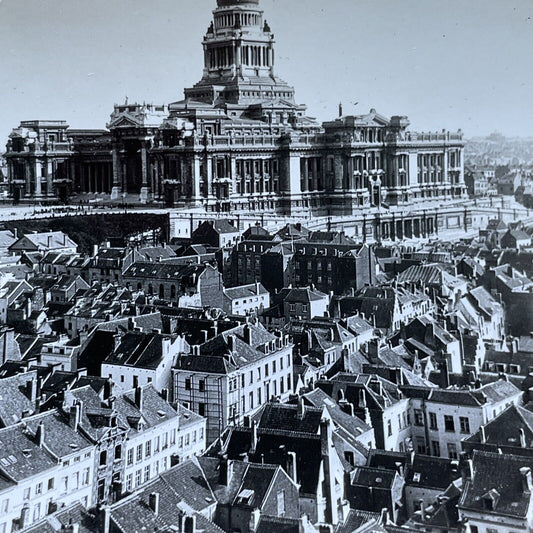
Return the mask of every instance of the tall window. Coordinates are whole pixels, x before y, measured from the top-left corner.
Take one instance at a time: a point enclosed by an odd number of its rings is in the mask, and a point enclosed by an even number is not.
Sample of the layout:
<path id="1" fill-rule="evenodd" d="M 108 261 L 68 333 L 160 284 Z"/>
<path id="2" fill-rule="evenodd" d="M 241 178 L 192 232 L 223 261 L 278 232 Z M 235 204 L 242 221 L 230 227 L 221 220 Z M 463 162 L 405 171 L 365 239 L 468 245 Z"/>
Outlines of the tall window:
<path id="1" fill-rule="evenodd" d="M 471 434 L 470 433 L 469 418 L 467 417 L 461 417 L 459 418 L 460 424 L 460 429 L 461 433 Z"/>
<path id="2" fill-rule="evenodd" d="M 429 413 L 430 429 L 435 430 L 439 429 L 438 428 L 437 421 L 437 417 L 436 413 L 431 412 Z"/>
<path id="3" fill-rule="evenodd" d="M 450 459 L 457 459 L 458 457 L 456 444 L 454 443 L 448 443 L 447 447 L 448 449 L 448 455 Z"/>
<path id="4" fill-rule="evenodd" d="M 286 491 L 282 490 L 277 492 L 277 517 L 281 517 L 285 515 L 285 492 Z"/>
<path id="5" fill-rule="evenodd" d="M 447 432 L 453 432 L 455 431 L 454 420 L 453 416 L 451 415 L 446 415 L 444 416 L 445 430 Z"/>

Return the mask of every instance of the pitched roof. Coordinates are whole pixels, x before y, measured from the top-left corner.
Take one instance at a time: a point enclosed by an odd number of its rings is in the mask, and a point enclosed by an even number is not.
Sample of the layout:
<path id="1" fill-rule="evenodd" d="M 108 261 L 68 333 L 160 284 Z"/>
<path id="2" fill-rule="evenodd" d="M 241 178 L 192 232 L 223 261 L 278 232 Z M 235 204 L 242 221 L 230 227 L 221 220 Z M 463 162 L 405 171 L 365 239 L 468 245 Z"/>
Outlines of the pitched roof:
<path id="1" fill-rule="evenodd" d="M 488 514 L 494 514 L 510 516 L 523 519 L 527 515 L 531 501 L 531 493 L 524 491 L 522 475 L 520 469 L 525 467 L 529 469 L 533 468 L 533 457 L 520 456 L 487 452 L 475 450 L 472 458 L 473 466 L 473 478 L 466 483 L 462 496 L 459 501 L 459 508 L 467 509 Z"/>

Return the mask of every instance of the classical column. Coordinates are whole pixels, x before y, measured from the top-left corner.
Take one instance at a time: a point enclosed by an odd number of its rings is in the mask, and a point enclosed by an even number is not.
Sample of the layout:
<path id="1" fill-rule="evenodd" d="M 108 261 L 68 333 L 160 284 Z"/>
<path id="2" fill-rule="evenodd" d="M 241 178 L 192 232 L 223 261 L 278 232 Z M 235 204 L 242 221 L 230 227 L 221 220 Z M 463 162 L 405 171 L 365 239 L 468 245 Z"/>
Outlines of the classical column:
<path id="1" fill-rule="evenodd" d="M 318 158 L 314 157 L 313 159 L 312 157 L 312 187 L 314 191 L 318 191 Z"/>
<path id="2" fill-rule="evenodd" d="M 208 155 L 206 159 L 206 192 L 205 194 L 206 198 L 213 198 L 213 180 L 214 174 L 213 165 L 214 161 L 212 156 Z M 216 163 L 215 166 L 216 168 Z"/>
<path id="3" fill-rule="evenodd" d="M 35 196 L 41 196 L 42 194 L 41 182 L 42 164 L 38 159 L 35 159 L 34 173 L 35 185 Z"/>
<path id="4" fill-rule="evenodd" d="M 140 193 L 140 202 L 144 204 L 148 202 L 148 171 L 147 150 L 146 143 L 144 140 L 141 145 L 141 167 L 142 183 Z"/>
<path id="5" fill-rule="evenodd" d="M 117 199 L 121 191 L 121 164 L 118 151 L 118 149 L 115 145 L 112 150 L 112 155 L 113 177 L 113 181 L 111 193 L 111 199 Z"/>
<path id="6" fill-rule="evenodd" d="M 237 190 L 236 184 L 237 180 L 236 161 L 235 157 L 231 156 L 230 157 L 230 166 L 229 164 L 230 170 L 230 177 L 232 185 L 232 188 L 231 193 L 235 194 Z M 272 175 L 271 178 L 272 180 Z"/>
<path id="7" fill-rule="evenodd" d="M 201 203 L 200 184 L 201 177 L 200 172 L 201 161 L 199 156 L 195 155 L 192 163 L 191 190 L 192 194 L 191 194 L 193 202 L 197 203 Z"/>
<path id="8" fill-rule="evenodd" d="M 309 191 L 309 159 L 307 158 L 302 158 L 301 160 L 302 162 L 303 172 L 303 177 L 301 189 L 303 193 L 304 192 Z"/>
<path id="9" fill-rule="evenodd" d="M 56 167 L 55 162 L 48 158 L 47 163 L 46 177 L 47 179 L 47 195 L 49 196 L 53 196 L 53 180 L 55 172 L 56 171 L 54 171 Z"/>

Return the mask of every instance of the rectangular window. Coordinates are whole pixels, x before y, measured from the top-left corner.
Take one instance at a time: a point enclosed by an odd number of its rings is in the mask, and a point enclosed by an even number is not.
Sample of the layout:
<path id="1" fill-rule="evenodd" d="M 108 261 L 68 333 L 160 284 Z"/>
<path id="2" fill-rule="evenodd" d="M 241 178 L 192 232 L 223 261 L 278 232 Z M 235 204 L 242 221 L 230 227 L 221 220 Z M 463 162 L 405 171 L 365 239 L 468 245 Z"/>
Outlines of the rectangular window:
<path id="1" fill-rule="evenodd" d="M 48 481 L 48 490 L 53 490 L 54 488 L 54 478 L 50 478 Z"/>
<path id="2" fill-rule="evenodd" d="M 440 445 L 439 441 L 432 441 L 431 446 L 432 444 L 432 448 L 433 456 L 438 457 L 440 457 Z"/>
<path id="3" fill-rule="evenodd" d="M 460 424 L 460 429 L 461 433 L 470 434 L 469 418 L 467 417 L 461 417 L 459 418 Z"/>
<path id="4" fill-rule="evenodd" d="M 199 403 L 198 408 L 198 414 L 201 416 L 205 416 L 206 410 L 206 404 L 204 403 Z"/>
<path id="5" fill-rule="evenodd" d="M 84 471 L 83 480 L 83 484 L 86 486 L 90 484 L 90 468 L 86 468 Z"/>
<path id="6" fill-rule="evenodd" d="M 143 451 L 142 449 L 144 445 L 140 444 L 137 446 L 136 453 L 136 461 L 138 462 L 142 461 Z"/>
<path id="7" fill-rule="evenodd" d="M 144 468 L 144 482 L 145 482 L 149 481 L 150 477 L 150 465 L 146 465 Z"/>
<path id="8" fill-rule="evenodd" d="M 150 457 L 151 455 L 151 447 L 152 443 L 151 440 L 147 440 L 145 444 L 145 457 Z"/>
<path id="9" fill-rule="evenodd" d="M 444 417 L 445 431 L 448 432 L 453 432 L 455 431 L 454 420 L 453 416 L 451 415 L 445 415 Z"/>
<path id="10" fill-rule="evenodd" d="M 250 371 L 249 380 L 249 384 L 253 384 L 253 371 Z"/>
<path id="11" fill-rule="evenodd" d="M 414 411 L 414 421 L 416 426 L 423 426 L 424 424 L 423 414 L 422 410 L 416 409 Z"/>
<path id="12" fill-rule="evenodd" d="M 432 412 L 429 413 L 430 429 L 433 430 L 437 430 L 438 428 L 437 421 L 437 417 L 436 413 Z"/>
<path id="13" fill-rule="evenodd" d="M 265 377 L 269 376 L 269 368 L 268 363 L 266 363 L 264 369 L 265 367 Z"/>
<path id="14" fill-rule="evenodd" d="M 286 491 L 282 490 L 277 492 L 277 516 L 282 518 L 285 514 L 285 492 Z"/>
<path id="15" fill-rule="evenodd" d="M 129 466 L 133 464 L 134 458 L 134 452 L 133 448 L 132 448 L 127 451 L 127 465 Z"/>
<path id="16" fill-rule="evenodd" d="M 387 421 L 388 435 L 388 436 L 392 436 L 392 423 L 390 419 Z"/>
<path id="17" fill-rule="evenodd" d="M 200 379 L 198 385 L 199 392 L 205 392 L 205 381 L 204 379 Z"/>
<path id="18" fill-rule="evenodd" d="M 186 378 L 185 381 L 185 390 L 191 390 L 191 380 L 190 378 Z"/>
<path id="19" fill-rule="evenodd" d="M 7 514 L 9 507 L 9 499 L 4 499 L 2 503 L 2 504 L 1 508 L 2 512 Z"/>
<path id="20" fill-rule="evenodd" d="M 35 494 L 37 495 L 41 495 L 42 493 L 43 488 L 43 484 L 42 483 L 38 483 L 35 488 Z"/>
<path id="21" fill-rule="evenodd" d="M 133 476 L 131 473 L 126 476 L 126 491 L 129 492 L 132 490 L 133 486 Z"/>
<path id="22" fill-rule="evenodd" d="M 140 469 L 135 472 L 135 485 L 136 487 L 140 485 L 142 481 L 142 473 L 141 469 Z"/>
<path id="23" fill-rule="evenodd" d="M 448 453 L 448 457 L 451 459 L 457 459 L 458 457 L 456 444 L 454 443 L 448 443 L 447 445 Z"/>

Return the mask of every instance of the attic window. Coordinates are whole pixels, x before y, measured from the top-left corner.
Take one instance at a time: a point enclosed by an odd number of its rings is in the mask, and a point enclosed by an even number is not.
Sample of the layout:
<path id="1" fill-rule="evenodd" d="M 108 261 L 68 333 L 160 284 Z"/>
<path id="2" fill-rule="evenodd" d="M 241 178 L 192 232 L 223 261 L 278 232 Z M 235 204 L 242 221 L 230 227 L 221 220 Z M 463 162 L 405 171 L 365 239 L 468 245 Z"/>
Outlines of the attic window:
<path id="1" fill-rule="evenodd" d="M 157 413 L 159 417 L 164 418 L 166 415 L 167 414 L 163 411 L 161 410 L 160 409 Z"/>
<path id="2" fill-rule="evenodd" d="M 249 504 L 251 500 L 254 495 L 254 491 L 251 489 L 244 489 L 238 494 L 237 499 L 238 503 L 242 503 Z"/>
<path id="3" fill-rule="evenodd" d="M 418 483 L 420 482 L 421 474 L 419 472 L 415 472 L 413 476 L 413 482 Z"/>
<path id="4" fill-rule="evenodd" d="M 0 461 L 0 463 L 4 466 L 8 466 L 10 465 L 9 461 L 5 458 L 1 458 Z"/>
<path id="5" fill-rule="evenodd" d="M 29 449 L 24 449 L 22 452 L 25 457 L 30 457 L 31 455 L 31 450 Z"/>

